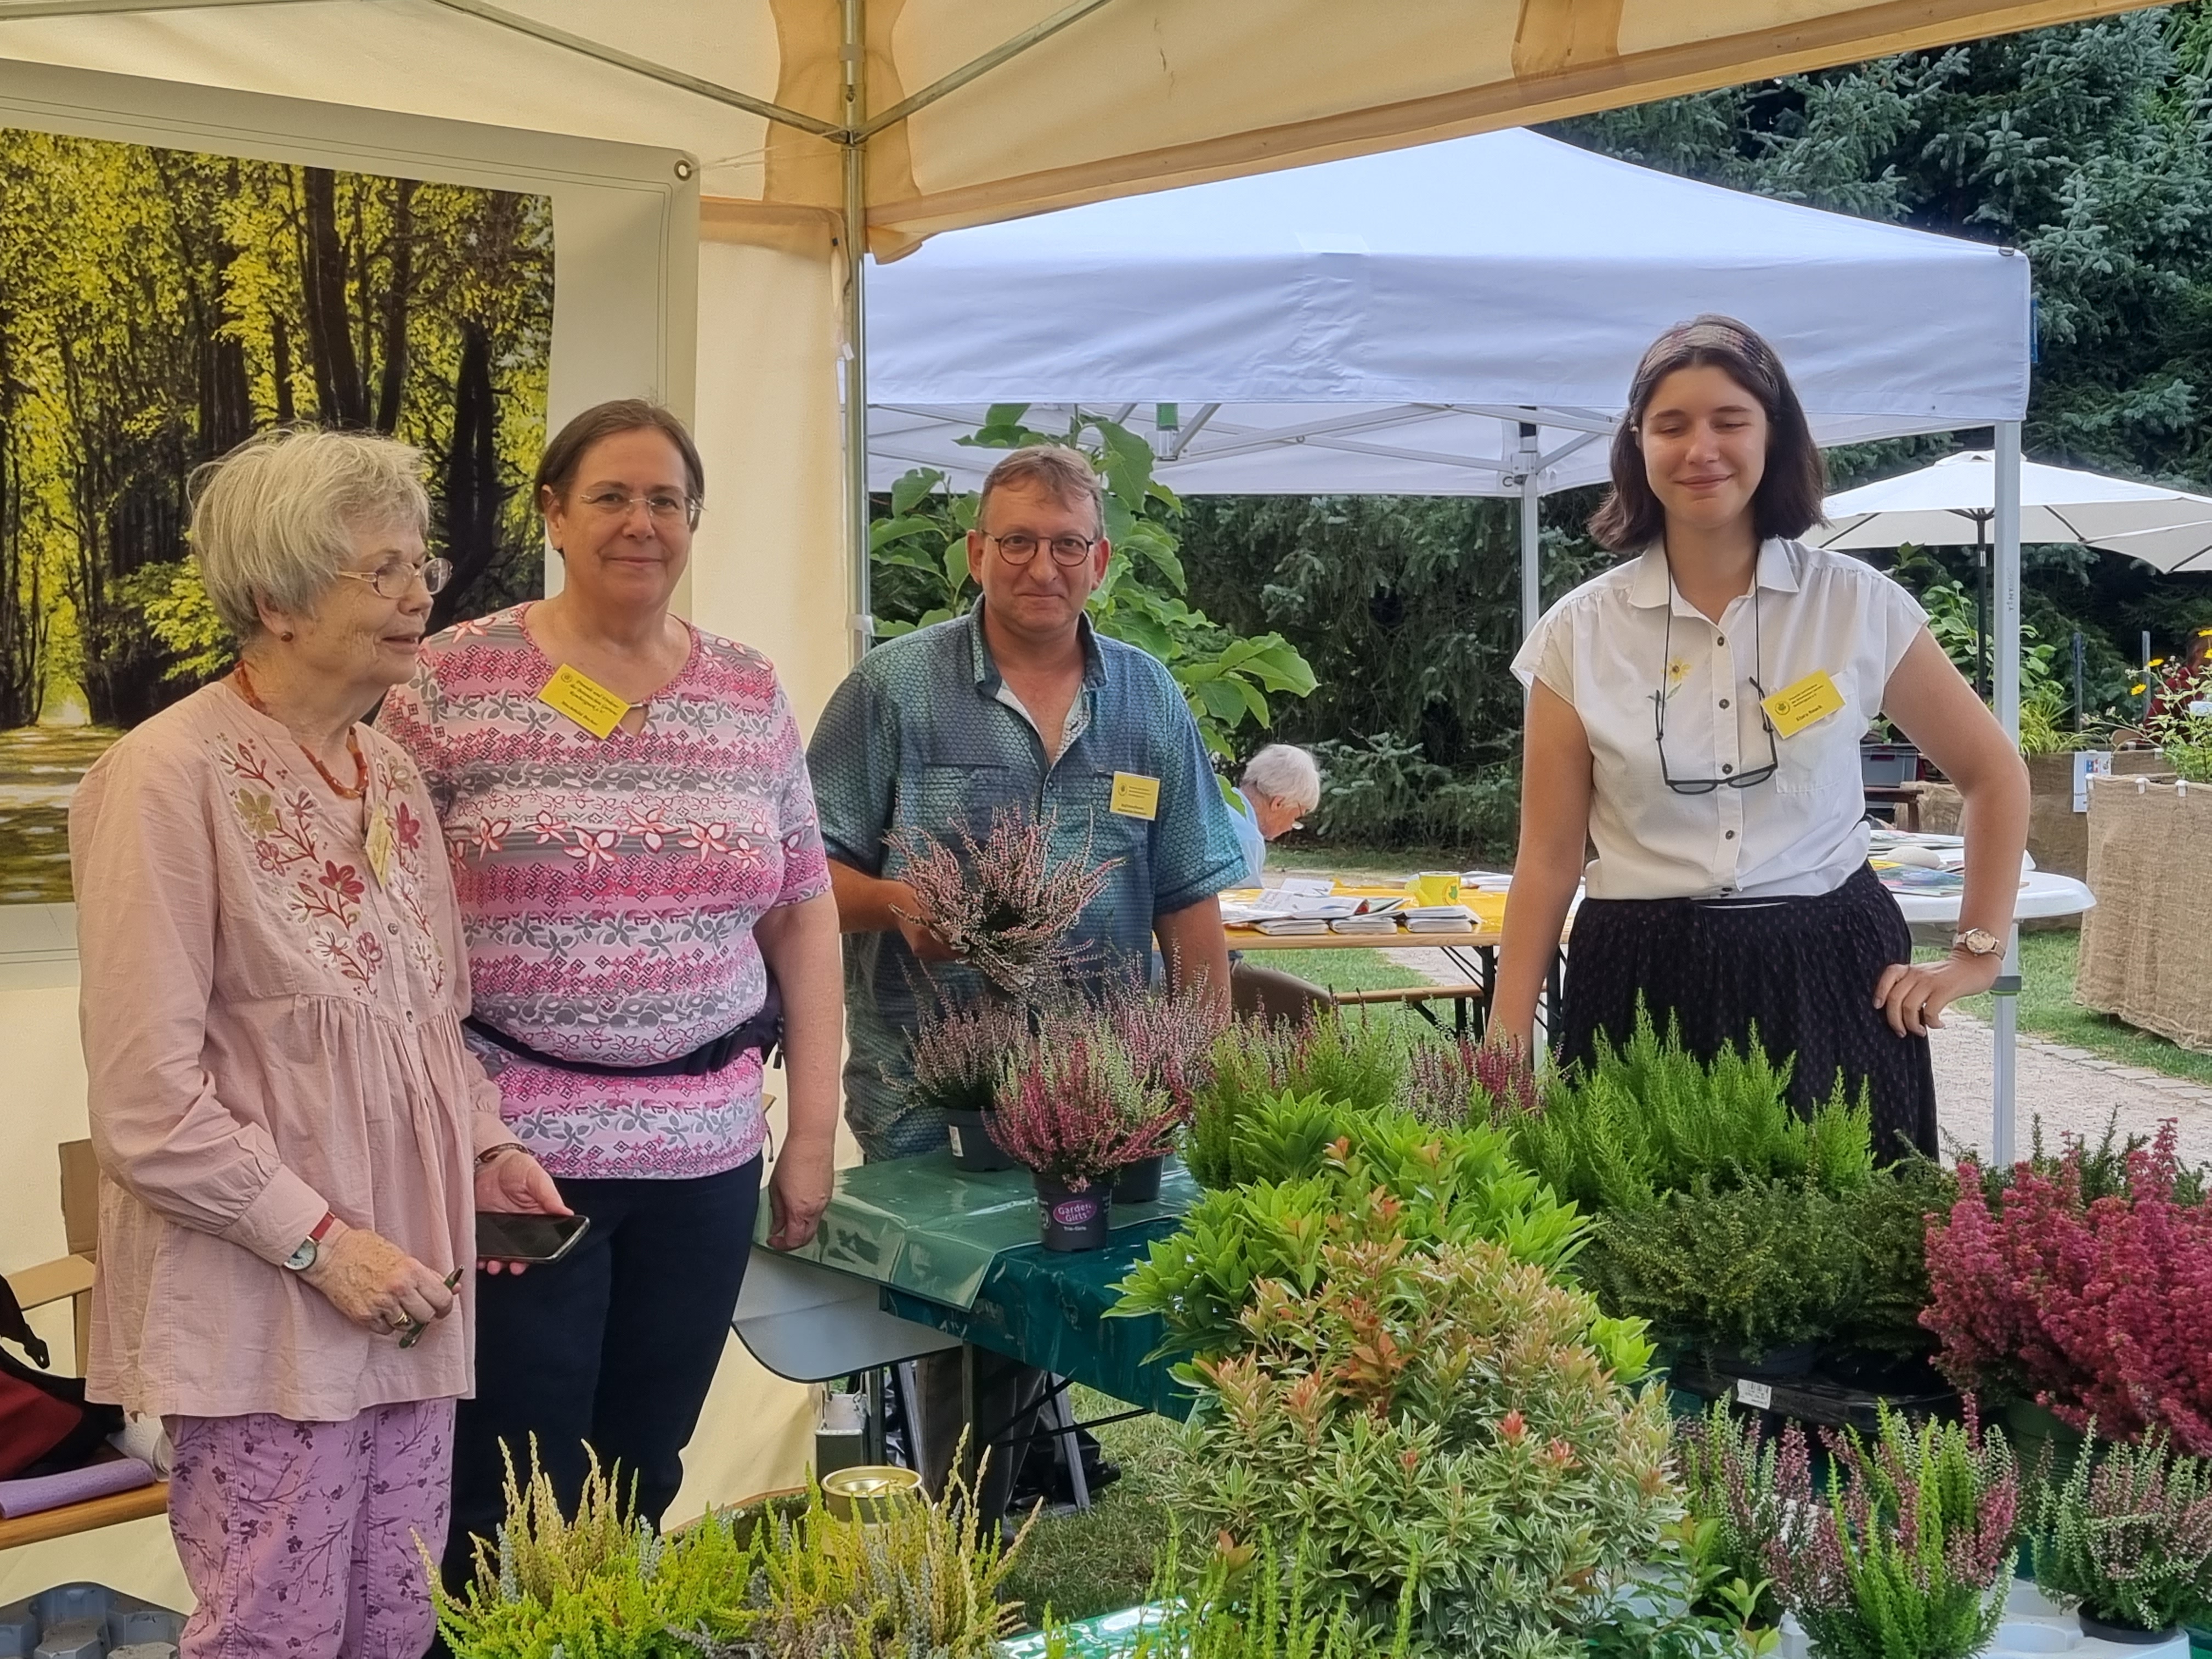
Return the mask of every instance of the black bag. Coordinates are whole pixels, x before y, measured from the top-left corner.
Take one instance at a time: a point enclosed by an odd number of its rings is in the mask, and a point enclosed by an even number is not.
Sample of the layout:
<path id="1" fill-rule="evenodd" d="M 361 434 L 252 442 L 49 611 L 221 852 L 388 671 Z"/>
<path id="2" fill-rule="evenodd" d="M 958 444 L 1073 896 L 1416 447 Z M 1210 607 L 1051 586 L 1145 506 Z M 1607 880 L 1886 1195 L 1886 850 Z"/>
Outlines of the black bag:
<path id="1" fill-rule="evenodd" d="M 94 1461 L 109 1437 L 124 1428 L 124 1413 L 116 1406 L 88 1404 L 82 1379 L 52 1376 L 19 1360 L 0 1347 L 0 1480 L 34 1477 L 74 1470 Z M 50 1363 L 49 1351 L 32 1331 L 6 1279 L 0 1277 L 0 1337 L 19 1343 L 41 1369 Z"/>

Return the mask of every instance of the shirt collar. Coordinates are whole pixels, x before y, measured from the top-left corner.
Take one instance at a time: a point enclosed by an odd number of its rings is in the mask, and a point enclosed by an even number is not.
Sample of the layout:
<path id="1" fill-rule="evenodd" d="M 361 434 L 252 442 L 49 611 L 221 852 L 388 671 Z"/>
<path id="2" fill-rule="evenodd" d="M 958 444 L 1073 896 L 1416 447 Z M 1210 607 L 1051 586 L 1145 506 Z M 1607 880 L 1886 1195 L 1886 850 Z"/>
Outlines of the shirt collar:
<path id="1" fill-rule="evenodd" d="M 974 684 L 985 696 L 995 694 L 1003 679 L 991 654 L 982 620 L 984 600 L 979 596 L 967 614 Z M 1091 622 L 1087 613 L 1079 617 L 1079 635 L 1085 658 L 1084 684 L 1092 688 L 1104 685 L 1106 676 L 1103 656 L 1097 644 Z"/>
<path id="2" fill-rule="evenodd" d="M 1628 579 L 1627 597 L 1631 605 L 1642 609 L 1657 609 L 1668 604 L 1670 592 L 1668 572 L 1662 543 L 1654 544 L 1640 556 Z M 1802 582 L 1788 544 L 1778 538 L 1768 538 L 1762 543 L 1757 561 L 1756 585 L 1775 592 L 1797 592 Z"/>

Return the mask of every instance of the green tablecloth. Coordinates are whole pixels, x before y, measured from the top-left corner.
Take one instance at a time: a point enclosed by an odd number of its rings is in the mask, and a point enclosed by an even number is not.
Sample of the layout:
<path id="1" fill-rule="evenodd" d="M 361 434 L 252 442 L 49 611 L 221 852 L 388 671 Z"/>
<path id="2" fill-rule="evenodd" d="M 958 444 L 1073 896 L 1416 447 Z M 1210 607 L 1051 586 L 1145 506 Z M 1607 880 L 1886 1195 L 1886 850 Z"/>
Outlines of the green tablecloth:
<path id="1" fill-rule="evenodd" d="M 884 1309 L 1077 1382 L 1114 1398 L 1179 1420 L 1188 1415 L 1192 1398 L 1170 1378 L 1165 1362 L 1146 1363 L 1144 1358 L 1162 1341 L 1165 1329 L 1158 1316 L 1109 1320 L 1105 1314 L 1119 1298 L 1113 1287 L 1146 1255 L 1152 1242 L 1176 1231 L 1180 1219 L 1170 1216 L 1115 1231 L 1102 1249 L 1077 1253 L 1048 1252 L 1036 1243 L 1000 1252 L 991 1263 L 972 1301 L 965 1309 L 886 1285 L 882 1296 Z"/>
<path id="2" fill-rule="evenodd" d="M 995 1261 L 1005 1252 L 1038 1246 L 1039 1224 L 1032 1176 L 1024 1170 L 973 1175 L 956 1169 L 946 1150 L 842 1170 L 815 1240 L 792 1255 L 963 1310 L 973 1305 Z M 1177 1160 L 1170 1161 L 1157 1203 L 1112 1206 L 1110 1224 L 1116 1232 L 1182 1214 L 1199 1197 L 1199 1188 Z M 764 1242 L 771 1221 L 765 1205 L 757 1225 L 757 1242 Z"/>

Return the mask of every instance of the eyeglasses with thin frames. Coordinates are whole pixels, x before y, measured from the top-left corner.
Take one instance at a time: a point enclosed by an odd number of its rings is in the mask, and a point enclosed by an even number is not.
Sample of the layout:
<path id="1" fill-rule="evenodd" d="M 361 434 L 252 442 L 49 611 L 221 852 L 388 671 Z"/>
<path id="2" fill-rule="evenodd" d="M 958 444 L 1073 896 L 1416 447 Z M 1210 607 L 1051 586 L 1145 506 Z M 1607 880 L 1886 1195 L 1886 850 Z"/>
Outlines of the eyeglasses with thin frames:
<path id="1" fill-rule="evenodd" d="M 1053 561 L 1061 568 L 1071 568 L 1082 565 L 1098 544 L 1098 538 L 1057 537 L 1048 541 L 1023 532 L 1003 537 L 982 532 L 984 538 L 997 544 L 1000 557 L 1011 565 L 1025 565 L 1032 560 L 1041 546 L 1048 546 Z"/>
<path id="2" fill-rule="evenodd" d="M 1777 733 L 1765 708 L 1765 695 L 1757 671 L 1763 669 L 1763 631 L 1755 574 L 1753 586 L 1755 672 L 1747 677 L 1757 696 L 1760 718 L 1769 747 L 1769 761 L 1765 765 L 1717 779 L 1677 779 L 1670 773 L 1664 748 L 1665 716 L 1668 702 L 1667 676 L 1672 659 L 1671 636 L 1674 592 L 1670 568 L 1659 690 L 1654 693 L 1655 738 L 1664 783 L 1672 793 L 1692 796 L 1708 794 L 1723 787 L 1744 790 L 1767 781 L 1779 770 Z"/>
<path id="3" fill-rule="evenodd" d="M 696 529 L 704 507 L 698 496 L 678 495 L 671 491 L 654 491 L 634 496 L 617 489 L 605 489 L 587 494 L 581 498 L 583 505 L 595 514 L 609 517 L 626 517 L 634 507 L 642 504 L 656 525 L 672 526 L 680 519 L 690 529 Z"/>
<path id="4" fill-rule="evenodd" d="M 367 580 L 381 598 L 396 600 L 406 597 L 418 580 L 431 597 L 440 593 L 449 582 L 453 569 L 450 560 L 434 556 L 419 564 L 400 557 L 388 560 L 372 573 L 343 568 L 335 574 L 343 578 Z"/>

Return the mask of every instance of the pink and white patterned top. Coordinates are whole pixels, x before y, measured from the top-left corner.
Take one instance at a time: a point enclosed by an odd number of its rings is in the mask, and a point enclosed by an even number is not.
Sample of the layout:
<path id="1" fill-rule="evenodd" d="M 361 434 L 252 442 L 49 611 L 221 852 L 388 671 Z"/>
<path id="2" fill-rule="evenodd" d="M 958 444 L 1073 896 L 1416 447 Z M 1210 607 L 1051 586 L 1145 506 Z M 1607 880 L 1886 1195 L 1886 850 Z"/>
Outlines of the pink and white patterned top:
<path id="1" fill-rule="evenodd" d="M 416 677 L 386 699 L 378 726 L 411 752 L 431 788 L 453 862 L 478 1018 L 549 1054 L 611 1065 L 645 1065 L 678 1058 L 737 1026 L 763 1006 L 767 974 L 752 929 L 767 910 L 826 893 L 830 884 L 799 732 L 769 662 L 754 649 L 691 629 L 692 653 L 676 678 L 648 702 L 643 727 L 599 739 L 537 698 L 556 668 L 525 630 L 527 604 L 459 625 L 426 641 Z M 504 1120 L 550 1172 L 562 1177 L 691 1178 L 724 1172 L 750 1160 L 763 1144 L 760 1058 L 750 1053 L 716 1073 L 630 1080 L 568 1072 L 509 1054 L 471 1034 L 469 1042 L 500 1087 Z"/>

